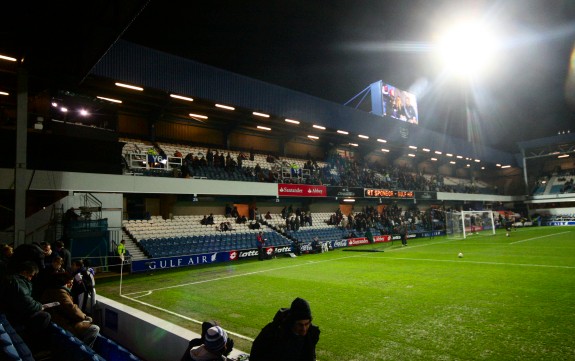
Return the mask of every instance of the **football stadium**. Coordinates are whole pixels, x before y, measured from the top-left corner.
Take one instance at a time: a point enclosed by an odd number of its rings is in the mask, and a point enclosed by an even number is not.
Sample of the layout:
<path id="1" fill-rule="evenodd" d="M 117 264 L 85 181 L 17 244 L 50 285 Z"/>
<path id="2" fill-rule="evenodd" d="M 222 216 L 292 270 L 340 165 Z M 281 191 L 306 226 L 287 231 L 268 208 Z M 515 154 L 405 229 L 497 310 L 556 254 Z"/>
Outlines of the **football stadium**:
<path id="1" fill-rule="evenodd" d="M 249 2 L 200 1 L 173 5 L 152 0 L 104 1 L 93 4 L 19 2 L 0 42 L 0 170 L 0 328 L 2 360 L 244 360 L 293 361 L 434 360 L 575 360 L 575 173 L 575 6 L 564 0 L 512 2 L 373 2 Z"/>

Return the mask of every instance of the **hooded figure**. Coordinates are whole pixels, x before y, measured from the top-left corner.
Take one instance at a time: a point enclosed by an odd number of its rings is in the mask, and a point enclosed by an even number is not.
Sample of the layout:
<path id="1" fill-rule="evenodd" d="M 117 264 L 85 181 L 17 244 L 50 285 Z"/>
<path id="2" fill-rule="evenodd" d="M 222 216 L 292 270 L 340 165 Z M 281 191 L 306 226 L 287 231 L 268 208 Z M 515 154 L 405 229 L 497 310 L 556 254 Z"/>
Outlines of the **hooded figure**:
<path id="1" fill-rule="evenodd" d="M 202 323 L 202 329 L 201 338 L 192 339 L 189 344 L 181 360 L 181 361 L 204 360 L 226 360 L 225 356 L 229 355 L 233 348 L 234 344 L 233 339 L 229 338 L 226 332 L 214 321 L 206 321 Z"/>
<path id="2" fill-rule="evenodd" d="M 250 361 L 316 361 L 316 356 L 315 348 L 319 339 L 320 331 L 318 327 L 312 324 L 312 318 L 311 309 L 307 301 L 298 297 L 292 303 L 289 309 L 283 308 L 277 312 L 272 322 L 264 327 L 253 343 L 250 355 Z"/>

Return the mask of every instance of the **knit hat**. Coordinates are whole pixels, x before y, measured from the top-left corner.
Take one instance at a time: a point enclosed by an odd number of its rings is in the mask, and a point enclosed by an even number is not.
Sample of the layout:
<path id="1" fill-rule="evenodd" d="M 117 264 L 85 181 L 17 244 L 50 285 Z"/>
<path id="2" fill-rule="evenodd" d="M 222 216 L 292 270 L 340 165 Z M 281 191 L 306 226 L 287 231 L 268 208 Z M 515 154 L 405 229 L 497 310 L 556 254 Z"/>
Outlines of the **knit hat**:
<path id="1" fill-rule="evenodd" d="M 222 351 L 228 339 L 227 333 L 219 326 L 214 326 L 209 328 L 205 335 L 205 339 L 204 344 L 206 348 L 210 351 L 214 352 L 218 352 Z"/>
<path id="2" fill-rule="evenodd" d="M 309 319 L 310 321 L 312 318 L 311 311 L 309 303 L 303 299 L 298 297 L 291 303 L 290 312 L 290 317 L 292 321 L 303 320 Z"/>

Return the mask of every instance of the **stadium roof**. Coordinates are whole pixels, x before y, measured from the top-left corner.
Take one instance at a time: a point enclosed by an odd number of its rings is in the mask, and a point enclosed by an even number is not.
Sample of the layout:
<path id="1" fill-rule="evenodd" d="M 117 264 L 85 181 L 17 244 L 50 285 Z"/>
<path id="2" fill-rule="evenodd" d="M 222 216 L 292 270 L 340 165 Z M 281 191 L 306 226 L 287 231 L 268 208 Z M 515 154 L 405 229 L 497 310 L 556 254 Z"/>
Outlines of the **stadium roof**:
<path id="1" fill-rule="evenodd" d="M 427 50 L 437 24 L 449 22 L 444 14 L 458 12 L 457 1 L 446 0 L 438 2 L 419 0 L 397 2 L 359 1 L 353 3 L 324 1 L 314 2 L 299 0 L 270 2 L 256 0 L 248 2 L 201 1 L 173 3 L 158 1 L 131 0 L 122 2 L 106 1 L 91 3 L 64 1 L 55 4 L 24 1 L 17 4 L 14 17 L 8 17 L 0 52 L 14 54 L 23 61 L 32 78 L 31 93 L 42 91 L 54 84 L 69 84 L 71 88 L 91 80 L 85 78 L 94 64 L 120 38 L 289 89 L 341 104 L 378 79 L 419 94 L 420 126 L 438 133 L 464 137 L 467 132 L 465 98 L 461 86 L 449 82 L 438 84 L 438 70 L 430 64 Z M 575 124 L 574 111 L 568 106 L 573 92 L 569 86 L 569 61 L 575 33 L 575 3 L 561 0 L 546 1 L 526 0 L 519 5 L 514 2 L 480 2 L 471 7 L 478 15 L 489 17 L 508 26 L 500 36 L 510 42 L 507 55 L 500 58 L 500 71 L 495 77 L 475 85 L 481 90 L 467 102 L 475 112 L 477 121 L 472 123 L 473 135 L 479 146 L 489 146 L 508 151 L 516 151 L 515 142 L 552 135 Z M 0 82 L 13 91 L 15 84 L 6 77 L 11 65 L 0 64 Z"/>

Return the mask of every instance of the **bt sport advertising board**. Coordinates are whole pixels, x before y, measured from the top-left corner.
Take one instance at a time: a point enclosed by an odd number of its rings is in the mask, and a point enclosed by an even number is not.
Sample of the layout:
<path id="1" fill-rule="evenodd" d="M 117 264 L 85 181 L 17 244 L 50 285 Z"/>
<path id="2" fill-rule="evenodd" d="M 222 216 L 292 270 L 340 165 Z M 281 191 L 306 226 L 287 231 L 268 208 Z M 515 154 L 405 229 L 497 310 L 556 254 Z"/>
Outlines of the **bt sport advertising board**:
<path id="1" fill-rule="evenodd" d="M 391 85 L 381 82 L 381 87 L 383 107 L 383 114 L 402 121 L 417 125 L 418 123 L 418 114 L 417 103 L 415 95 L 403 90 L 397 88 Z"/>

